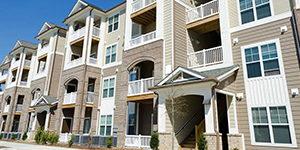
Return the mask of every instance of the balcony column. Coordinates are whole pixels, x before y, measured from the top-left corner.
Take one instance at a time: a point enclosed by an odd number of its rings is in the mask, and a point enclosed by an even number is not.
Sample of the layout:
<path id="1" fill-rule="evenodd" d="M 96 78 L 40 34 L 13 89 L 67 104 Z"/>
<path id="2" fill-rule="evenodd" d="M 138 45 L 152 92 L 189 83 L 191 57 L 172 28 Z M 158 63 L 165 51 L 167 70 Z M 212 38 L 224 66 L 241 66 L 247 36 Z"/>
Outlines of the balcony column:
<path id="1" fill-rule="evenodd" d="M 86 55 L 87 53 L 87 58 L 86 62 L 89 63 L 90 53 L 91 55 L 92 43 L 93 29 L 94 17 L 94 13 L 91 13 L 89 25 L 90 26 L 90 30 L 87 32 L 89 32 L 88 43 L 87 43 L 88 45 Z"/>
<path id="2" fill-rule="evenodd" d="M 127 9 L 126 16 L 125 32 L 125 43 L 124 41 L 125 50 L 130 48 L 130 42 L 132 35 L 132 21 L 130 17 L 132 10 L 132 4 L 133 0 L 127 0 L 126 5 L 126 11 Z"/>
<path id="3" fill-rule="evenodd" d="M 213 111 L 213 107 L 212 100 L 215 100 L 210 96 L 204 96 L 204 100 L 206 101 L 210 101 L 210 103 L 208 103 L 204 104 L 205 121 L 205 125 L 206 133 L 214 133 L 214 126 Z"/>
<path id="4" fill-rule="evenodd" d="M 163 7 L 164 1 L 162 0 L 156 0 L 156 5 L 157 3 L 156 9 L 157 13 L 156 11 L 156 38 L 158 39 L 163 38 L 163 15 L 164 17 L 163 12 Z"/>
<path id="5" fill-rule="evenodd" d="M 88 12 L 86 17 L 85 32 L 83 47 L 82 54 L 82 60 L 83 62 L 87 61 L 84 59 L 89 57 L 85 57 L 88 55 L 88 52 L 90 48 L 92 37 L 92 32 L 90 31 L 93 31 L 88 29 L 90 28 L 91 30 L 92 26 L 92 23 L 91 23 L 93 20 L 91 14 L 90 16 L 90 12 Z"/>
<path id="6" fill-rule="evenodd" d="M 69 30 L 67 34 L 67 37 L 68 43 L 67 43 L 65 48 L 66 48 L 65 54 L 64 58 L 65 57 L 64 67 L 66 66 L 69 61 L 71 61 L 71 47 L 69 43 L 70 43 L 70 38 L 73 32 L 74 32 L 74 28 L 73 25 L 74 27 L 74 22 L 72 21 L 69 25 L 69 27 L 68 25 Z"/>
<path id="7" fill-rule="evenodd" d="M 100 66 L 101 66 L 105 65 L 102 63 L 104 62 L 99 60 L 104 60 L 105 56 L 106 55 L 103 55 L 105 51 L 104 40 L 103 40 L 107 31 L 106 30 L 106 19 L 105 17 L 101 17 L 100 33 L 100 41 L 98 45 L 98 50 L 97 54 L 98 64 L 100 64 Z"/>
<path id="8" fill-rule="evenodd" d="M 22 50 L 24 51 L 20 54 L 20 64 L 19 64 L 16 76 L 16 84 L 19 85 L 20 85 L 21 80 L 23 72 L 24 65 L 27 51 L 26 50 Z"/>
<path id="9" fill-rule="evenodd" d="M 227 1 L 221 0 L 219 0 L 219 6 L 223 6 L 221 7 L 219 7 L 220 29 L 221 40 L 223 52 L 223 60 L 224 64 L 227 64 L 232 65 L 233 63 L 232 56 L 231 35 L 229 29 L 230 29 L 229 22 L 228 8 Z"/>
<path id="10" fill-rule="evenodd" d="M 37 118 L 37 113 L 35 111 L 34 116 L 34 118 L 32 126 L 32 131 L 34 131 L 36 126 Z"/>
<path id="11" fill-rule="evenodd" d="M 45 120 L 46 118 L 45 123 L 45 128 L 44 128 L 46 132 L 48 129 L 49 122 L 50 112 L 50 108 L 48 108 L 47 111 L 46 117 Z"/>

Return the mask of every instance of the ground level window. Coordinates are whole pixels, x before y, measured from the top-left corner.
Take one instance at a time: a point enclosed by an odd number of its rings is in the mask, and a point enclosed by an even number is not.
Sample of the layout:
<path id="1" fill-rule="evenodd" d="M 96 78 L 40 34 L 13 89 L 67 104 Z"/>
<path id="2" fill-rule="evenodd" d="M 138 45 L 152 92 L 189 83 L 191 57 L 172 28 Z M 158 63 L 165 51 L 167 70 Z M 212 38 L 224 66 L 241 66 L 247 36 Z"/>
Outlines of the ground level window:
<path id="1" fill-rule="evenodd" d="M 101 115 L 100 126 L 100 135 L 105 136 L 109 136 L 111 135 L 112 127 L 112 115 Z"/>
<path id="2" fill-rule="evenodd" d="M 285 106 L 277 106 L 273 107 L 262 107 L 252 108 L 252 114 L 253 126 L 254 132 L 255 142 L 262 143 L 266 143 L 287 144 L 292 144 L 291 140 L 290 131 L 287 113 L 286 108 Z"/>

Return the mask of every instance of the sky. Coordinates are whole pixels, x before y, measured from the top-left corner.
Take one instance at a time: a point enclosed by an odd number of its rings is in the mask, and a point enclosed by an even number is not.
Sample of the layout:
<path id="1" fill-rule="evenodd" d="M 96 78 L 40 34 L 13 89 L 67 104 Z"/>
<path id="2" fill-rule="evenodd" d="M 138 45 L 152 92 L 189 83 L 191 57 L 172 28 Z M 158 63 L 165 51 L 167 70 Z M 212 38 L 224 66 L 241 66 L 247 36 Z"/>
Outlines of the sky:
<path id="1" fill-rule="evenodd" d="M 68 16 L 68 15 L 78 0 L 1 0 L 0 11 L 1 16 L 0 25 L 0 43 L 1 47 L 0 58 L 0 63 L 4 58 L 12 49 L 18 39 L 30 42 L 37 43 L 39 41 L 34 38 L 38 33 L 45 21 L 46 21 L 65 27 L 67 26 L 61 22 Z M 83 0 L 105 10 L 107 10 L 119 4 L 126 0 Z"/>

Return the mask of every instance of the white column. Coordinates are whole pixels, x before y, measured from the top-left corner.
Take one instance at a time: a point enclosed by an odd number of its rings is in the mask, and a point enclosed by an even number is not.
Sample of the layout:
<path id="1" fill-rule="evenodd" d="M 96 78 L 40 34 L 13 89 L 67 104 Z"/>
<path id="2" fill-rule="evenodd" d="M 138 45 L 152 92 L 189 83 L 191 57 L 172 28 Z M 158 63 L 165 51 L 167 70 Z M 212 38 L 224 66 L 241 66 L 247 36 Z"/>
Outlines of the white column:
<path id="1" fill-rule="evenodd" d="M 44 130 L 48 130 L 49 119 L 50 115 L 50 109 L 51 108 L 47 109 L 47 112 L 46 117 Z"/>
<path id="2" fill-rule="evenodd" d="M 206 133 L 214 133 L 214 121 L 213 116 L 214 118 L 213 113 L 213 106 L 212 97 L 208 95 L 206 96 L 205 94 L 204 99 L 205 100 L 210 100 L 210 104 L 206 104 L 204 105 L 205 121 L 205 125 Z"/>
<path id="3" fill-rule="evenodd" d="M 132 10 L 132 4 L 133 0 L 127 0 L 126 5 L 126 17 L 125 32 L 125 44 L 124 42 L 125 50 L 126 50 L 130 48 L 130 44 L 129 41 L 131 40 L 132 34 L 132 21 L 130 17 Z"/>
<path id="4" fill-rule="evenodd" d="M 35 114 L 33 123 L 32 127 L 32 130 L 35 130 L 37 118 L 37 113 L 35 111 L 34 116 Z"/>
<path id="5" fill-rule="evenodd" d="M 88 31 L 89 33 L 88 41 L 87 46 L 88 44 L 87 53 L 87 63 L 89 63 L 89 61 L 92 45 L 92 38 L 93 34 L 92 36 L 93 32 L 93 28 L 94 18 L 94 13 L 92 13 L 90 17 L 90 21 L 89 24 L 90 30 Z"/>
<path id="6" fill-rule="evenodd" d="M 139 127 L 139 103 L 135 103 L 137 104 L 136 107 L 137 108 L 136 111 L 136 135 L 138 135 Z"/>
<path id="7" fill-rule="evenodd" d="M 74 27 L 72 26 L 74 26 L 74 22 L 71 22 L 69 25 L 69 29 L 67 35 L 68 35 L 67 38 L 68 38 L 67 41 L 68 41 L 66 45 L 66 49 L 64 63 L 64 68 L 67 64 L 71 59 L 71 53 L 70 38 L 71 36 L 74 31 Z"/>
<path id="8" fill-rule="evenodd" d="M 163 12 L 163 2 L 165 1 L 161 0 L 157 0 L 156 3 L 157 4 L 156 9 L 156 37 L 157 39 L 162 38 L 163 38 L 163 15 L 164 17 Z"/>
<path id="9" fill-rule="evenodd" d="M 100 41 L 98 45 L 98 50 L 97 55 L 98 65 L 102 66 L 104 65 L 104 61 L 101 60 L 104 60 L 105 56 L 105 49 L 104 38 L 107 31 L 106 30 L 106 26 L 107 26 L 106 22 L 106 18 L 105 17 L 101 17 L 100 33 Z"/>
<path id="10" fill-rule="evenodd" d="M 158 132 L 166 132 L 166 115 L 167 111 L 166 110 L 165 101 L 166 97 L 162 96 L 162 94 L 159 95 L 158 111 Z"/>
<path id="11" fill-rule="evenodd" d="M 90 45 L 90 40 L 88 39 L 91 39 L 92 35 L 87 33 L 91 32 L 90 31 L 89 28 L 91 28 L 92 24 L 90 22 L 90 17 L 91 19 L 90 12 L 87 12 L 86 22 L 85 27 L 85 33 L 83 46 L 82 55 L 82 59 L 84 63 L 85 61 L 85 59 L 89 48 L 86 47 Z"/>

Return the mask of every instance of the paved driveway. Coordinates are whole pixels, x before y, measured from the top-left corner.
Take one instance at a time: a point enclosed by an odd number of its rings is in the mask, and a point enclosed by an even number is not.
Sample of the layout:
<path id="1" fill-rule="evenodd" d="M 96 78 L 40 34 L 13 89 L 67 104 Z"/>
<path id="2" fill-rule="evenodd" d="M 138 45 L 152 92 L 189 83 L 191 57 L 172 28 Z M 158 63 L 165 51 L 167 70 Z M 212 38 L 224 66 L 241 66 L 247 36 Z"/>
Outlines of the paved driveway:
<path id="1" fill-rule="evenodd" d="M 47 146 L 35 145 L 19 143 L 10 142 L 0 141 L 0 146 L 4 146 L 9 148 L 0 149 L 1 150 L 75 150 L 77 149 L 65 148 L 55 147 Z"/>

